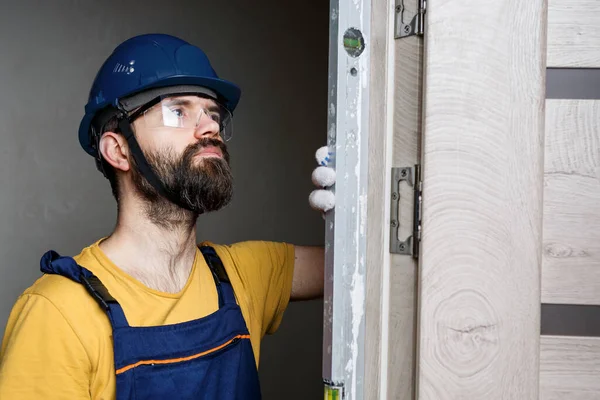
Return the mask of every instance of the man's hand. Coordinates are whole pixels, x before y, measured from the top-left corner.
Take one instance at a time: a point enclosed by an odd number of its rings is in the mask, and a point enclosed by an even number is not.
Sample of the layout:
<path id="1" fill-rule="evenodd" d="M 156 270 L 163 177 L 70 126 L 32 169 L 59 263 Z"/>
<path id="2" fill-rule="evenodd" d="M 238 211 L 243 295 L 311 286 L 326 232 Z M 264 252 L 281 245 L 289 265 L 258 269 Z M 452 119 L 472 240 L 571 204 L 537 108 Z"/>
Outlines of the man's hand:
<path id="1" fill-rule="evenodd" d="M 324 246 L 295 246 L 295 262 L 291 296 L 292 301 L 313 299 L 322 297 L 324 292 Z M 312 208 L 325 213 L 335 207 L 335 195 L 329 188 L 335 184 L 336 173 L 334 169 L 328 166 L 332 154 L 325 145 L 316 151 L 316 159 L 319 166 L 312 172 L 312 181 L 319 189 L 312 191 L 309 197 L 309 202 Z"/>
<path id="2" fill-rule="evenodd" d="M 332 155 L 327 146 L 325 146 L 318 149 L 316 153 L 316 160 L 319 165 L 313 172 L 312 177 L 312 181 L 314 185 L 320 188 L 311 192 L 309 198 L 309 202 L 312 208 L 318 211 L 325 213 L 335 207 L 335 195 L 329 188 L 335 184 L 336 174 L 334 169 L 328 166 Z"/>

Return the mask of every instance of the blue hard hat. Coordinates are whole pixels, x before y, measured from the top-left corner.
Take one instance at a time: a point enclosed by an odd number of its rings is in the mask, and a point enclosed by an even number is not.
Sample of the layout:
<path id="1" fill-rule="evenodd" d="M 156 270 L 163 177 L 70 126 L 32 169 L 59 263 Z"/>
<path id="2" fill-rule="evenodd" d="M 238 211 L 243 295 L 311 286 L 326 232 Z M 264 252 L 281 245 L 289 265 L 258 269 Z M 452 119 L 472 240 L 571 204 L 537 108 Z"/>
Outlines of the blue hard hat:
<path id="1" fill-rule="evenodd" d="M 92 146 L 92 139 L 90 132 L 92 122 L 99 111 L 111 106 L 117 108 L 123 99 L 138 93 L 152 89 L 176 86 L 193 86 L 205 88 L 215 93 L 222 104 L 232 112 L 239 102 L 241 91 L 237 85 L 219 78 L 211 65 L 207 56 L 202 50 L 179 38 L 164 34 L 146 34 L 131 38 L 120 44 L 102 65 L 96 76 L 89 94 L 88 102 L 85 107 L 85 114 L 79 126 L 79 140 L 82 147 L 88 154 L 96 156 L 97 152 Z"/>

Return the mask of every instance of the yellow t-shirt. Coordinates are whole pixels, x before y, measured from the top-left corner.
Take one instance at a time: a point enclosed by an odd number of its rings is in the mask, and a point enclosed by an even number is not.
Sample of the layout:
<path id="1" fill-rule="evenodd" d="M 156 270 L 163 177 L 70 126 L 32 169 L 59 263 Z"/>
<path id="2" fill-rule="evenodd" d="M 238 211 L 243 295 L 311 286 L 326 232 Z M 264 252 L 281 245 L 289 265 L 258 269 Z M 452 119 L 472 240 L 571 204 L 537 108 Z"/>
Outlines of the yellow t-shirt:
<path id="1" fill-rule="evenodd" d="M 43 275 L 18 298 L 9 317 L 0 353 L 0 400 L 55 399 L 114 399 L 116 381 L 113 360 L 112 331 L 107 315 L 91 297 L 82 285 L 58 275 Z M 265 334 L 272 333 L 278 328 L 290 298 L 294 260 L 294 249 L 292 245 L 281 243 L 250 241 L 227 246 L 204 243 L 213 246 L 222 260 L 231 282 L 250 334 L 257 365 L 259 359 L 260 341 Z M 115 266 L 98 247 L 99 240 L 75 257 L 76 261 L 96 275 L 119 302 L 131 326 L 151 326 L 184 322 L 206 316 L 218 309 L 218 299 L 214 280 L 201 252 L 197 251 L 190 277 L 185 287 L 178 294 L 169 294 L 150 289 Z"/>

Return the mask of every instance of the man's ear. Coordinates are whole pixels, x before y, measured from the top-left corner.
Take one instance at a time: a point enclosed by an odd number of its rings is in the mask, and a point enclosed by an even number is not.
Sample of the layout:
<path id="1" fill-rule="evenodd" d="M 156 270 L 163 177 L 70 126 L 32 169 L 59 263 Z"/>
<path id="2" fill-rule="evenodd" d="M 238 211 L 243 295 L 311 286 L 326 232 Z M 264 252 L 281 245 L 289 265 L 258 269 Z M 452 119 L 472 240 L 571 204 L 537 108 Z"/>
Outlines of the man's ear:
<path id="1" fill-rule="evenodd" d="M 123 136 L 114 132 L 104 132 L 100 141 L 100 150 L 103 159 L 115 169 L 123 171 L 127 171 L 130 169 L 129 154 L 129 150 L 127 142 Z"/>

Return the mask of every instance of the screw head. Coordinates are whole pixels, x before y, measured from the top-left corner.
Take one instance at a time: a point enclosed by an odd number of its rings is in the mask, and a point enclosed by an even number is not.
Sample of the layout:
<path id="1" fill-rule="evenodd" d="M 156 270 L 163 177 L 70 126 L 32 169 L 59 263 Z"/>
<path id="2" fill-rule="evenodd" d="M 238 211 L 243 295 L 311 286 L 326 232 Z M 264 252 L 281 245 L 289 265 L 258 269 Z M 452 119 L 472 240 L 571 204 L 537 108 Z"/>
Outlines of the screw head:
<path id="1" fill-rule="evenodd" d="M 408 176 L 407 175 L 407 172 L 404 168 L 401 172 L 401 176 L 404 177 Z"/>
<path id="2" fill-rule="evenodd" d="M 402 244 L 399 246 L 400 250 L 405 250 L 406 246 L 403 244 Z"/>
<path id="3" fill-rule="evenodd" d="M 404 28 L 404 32 L 406 33 L 410 33 L 411 29 L 412 28 L 408 25 L 407 24 Z"/>
<path id="4" fill-rule="evenodd" d="M 394 227 L 398 226 L 397 225 L 397 221 L 396 220 L 392 220 L 391 222 L 391 226 Z"/>
<path id="5" fill-rule="evenodd" d="M 392 193 L 392 200 L 397 200 L 398 198 L 398 194 L 396 193 Z"/>

